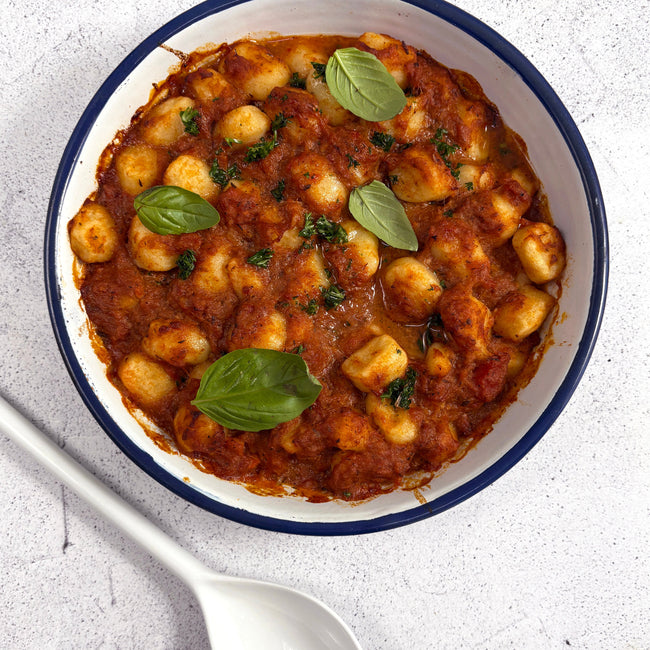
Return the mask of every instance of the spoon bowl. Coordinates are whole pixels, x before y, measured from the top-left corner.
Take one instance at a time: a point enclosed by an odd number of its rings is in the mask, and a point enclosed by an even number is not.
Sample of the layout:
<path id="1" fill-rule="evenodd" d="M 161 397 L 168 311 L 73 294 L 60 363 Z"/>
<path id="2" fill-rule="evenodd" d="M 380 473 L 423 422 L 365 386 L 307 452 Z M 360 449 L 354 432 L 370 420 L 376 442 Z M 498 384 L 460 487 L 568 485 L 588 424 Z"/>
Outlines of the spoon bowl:
<path id="1" fill-rule="evenodd" d="M 336 613 L 314 598 L 285 586 L 253 580 L 223 577 L 209 572 L 203 580 L 196 581 L 191 585 L 204 613 L 209 636 L 213 647 L 279 650 L 291 649 L 338 650 L 357 649 L 361 647 L 353 636 L 349 628 Z"/>
<path id="2" fill-rule="evenodd" d="M 357 650 L 361 647 L 348 626 L 337 614 L 321 601 L 288 587 L 257 580 L 225 576 L 209 569 L 84 468 L 10 405 L 0 396 L 0 431 L 30 453 L 59 479 L 172 572 L 190 588 L 198 600 L 205 618 L 211 647 L 247 650 Z"/>

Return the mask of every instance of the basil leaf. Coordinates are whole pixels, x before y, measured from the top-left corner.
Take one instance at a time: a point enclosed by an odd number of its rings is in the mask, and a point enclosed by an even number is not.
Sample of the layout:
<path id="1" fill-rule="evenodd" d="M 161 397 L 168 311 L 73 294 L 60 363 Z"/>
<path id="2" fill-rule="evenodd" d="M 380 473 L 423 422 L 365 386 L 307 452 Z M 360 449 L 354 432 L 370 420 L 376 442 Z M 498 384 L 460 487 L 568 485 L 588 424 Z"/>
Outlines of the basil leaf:
<path id="1" fill-rule="evenodd" d="M 204 199 L 195 193 L 176 186 L 153 186 L 135 197 L 134 206 L 140 221 L 151 231 L 161 235 L 189 233 L 209 228 L 219 222 L 220 216 L 216 209 Z"/>
<path id="2" fill-rule="evenodd" d="M 271 350 L 249 348 L 230 352 L 212 364 L 203 375 L 196 397 L 192 402 L 200 411 L 226 428 L 248 431 L 258 431 L 272 428 L 281 423 L 293 419 L 314 403 L 323 386 L 311 375 L 304 360 L 298 355 Z"/>
<path id="3" fill-rule="evenodd" d="M 364 227 L 392 247 L 413 251 L 418 250 L 418 240 L 402 205 L 389 188 L 381 182 L 375 180 L 367 185 L 353 190 L 350 195 L 348 207 L 354 218 Z"/>
<path id="4" fill-rule="evenodd" d="M 337 49 L 328 61 L 326 68 L 326 79 L 330 92 L 341 105 L 359 117 L 372 122 L 390 119 L 402 111 L 406 104 L 405 94 L 383 64 L 373 54 L 353 48 Z"/>

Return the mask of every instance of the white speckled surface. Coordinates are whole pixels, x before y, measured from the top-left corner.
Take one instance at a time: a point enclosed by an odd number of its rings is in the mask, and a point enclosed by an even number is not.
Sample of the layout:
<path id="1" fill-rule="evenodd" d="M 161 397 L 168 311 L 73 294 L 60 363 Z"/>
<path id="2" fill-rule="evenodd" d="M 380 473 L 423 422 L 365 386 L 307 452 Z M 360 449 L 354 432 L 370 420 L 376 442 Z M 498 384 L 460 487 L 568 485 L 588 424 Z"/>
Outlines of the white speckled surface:
<path id="1" fill-rule="evenodd" d="M 569 648 L 649 649 L 650 522 L 650 354 L 650 296 L 647 291 L 650 142 L 646 108 L 650 99 L 648 2 L 517 0 L 458 0 L 454 3 L 492 26 L 522 51 L 550 82 L 578 124 L 599 173 L 609 220 L 611 250 L 610 295 L 600 337 L 586 375 L 564 413 L 528 456 L 492 486 L 448 512 L 406 528 L 355 538 L 309 538 L 261 531 L 226 521 L 185 503 L 137 469 L 101 431 L 75 391 L 56 346 L 47 315 L 42 268 L 43 231 L 49 194 L 60 156 L 80 113 L 109 72 L 150 32 L 194 3 L 183 0 L 146 0 L 136 3 L 77 0 L 71 8 L 42 0 L 4 0 L 1 25 L 0 162 L 0 392 L 87 467 L 203 561 L 222 572 L 280 582 L 310 592 L 335 608 L 354 628 L 364 648 L 394 650 L 429 648 Z M 0 435 L 0 578 L 0 648 L 208 648 L 199 609 L 188 590 Z"/>

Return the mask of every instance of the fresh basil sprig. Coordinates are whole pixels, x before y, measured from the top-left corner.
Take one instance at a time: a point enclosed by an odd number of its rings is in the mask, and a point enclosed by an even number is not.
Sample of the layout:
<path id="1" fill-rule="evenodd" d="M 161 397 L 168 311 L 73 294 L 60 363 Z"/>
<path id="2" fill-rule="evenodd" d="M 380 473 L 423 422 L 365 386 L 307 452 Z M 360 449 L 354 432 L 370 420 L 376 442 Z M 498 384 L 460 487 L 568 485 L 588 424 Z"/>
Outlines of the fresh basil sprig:
<path id="1" fill-rule="evenodd" d="M 330 91 L 334 97 L 343 107 L 359 117 L 372 122 L 387 120 L 401 112 L 406 104 L 406 98 L 404 93 L 387 69 L 373 54 L 350 47 L 336 50 L 329 59 L 326 68 L 326 81 Z"/>
<path id="2" fill-rule="evenodd" d="M 350 194 L 348 207 L 353 217 L 364 227 L 392 247 L 416 252 L 418 248 L 418 240 L 402 205 L 389 188 L 379 181 L 374 180 L 370 184 L 354 189 Z"/>
<path id="3" fill-rule="evenodd" d="M 228 353 L 212 364 L 203 375 L 196 397 L 191 403 L 210 418 L 227 428 L 254 432 L 272 428 L 281 423 L 293 419 L 314 403 L 322 388 L 317 379 L 311 375 L 304 360 L 299 355 L 264 349 L 248 348 Z"/>
<path id="4" fill-rule="evenodd" d="M 137 215 L 144 226 L 153 232 L 163 235 L 190 233 L 209 228 L 219 222 L 220 216 L 217 210 L 208 202 L 197 194 L 180 187 L 163 185 L 151 187 L 134 198 L 134 205 Z"/>

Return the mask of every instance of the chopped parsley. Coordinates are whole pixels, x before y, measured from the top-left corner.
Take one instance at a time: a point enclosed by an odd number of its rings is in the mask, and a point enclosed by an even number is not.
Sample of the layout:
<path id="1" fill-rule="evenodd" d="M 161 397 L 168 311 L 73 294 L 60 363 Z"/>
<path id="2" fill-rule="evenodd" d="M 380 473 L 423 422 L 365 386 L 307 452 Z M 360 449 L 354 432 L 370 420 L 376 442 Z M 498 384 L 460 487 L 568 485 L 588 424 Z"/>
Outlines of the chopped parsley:
<path id="1" fill-rule="evenodd" d="M 179 268 L 178 275 L 179 279 L 184 280 L 188 279 L 195 267 L 196 261 L 196 255 L 194 251 L 188 249 L 179 256 L 175 265 Z"/>
<path id="2" fill-rule="evenodd" d="M 354 167 L 355 168 L 360 165 L 359 164 L 359 160 L 358 162 L 352 155 L 348 153 L 346 155 L 348 159 L 348 168 Z"/>
<path id="3" fill-rule="evenodd" d="M 230 147 L 237 144 L 242 144 L 242 140 L 237 138 L 225 137 L 224 140 L 225 144 Z"/>
<path id="4" fill-rule="evenodd" d="M 231 179 L 237 179 L 241 177 L 241 173 L 236 163 L 234 163 L 225 169 L 220 166 L 218 159 L 215 159 L 212 164 L 209 174 L 213 182 L 219 185 L 223 190 Z"/>
<path id="5" fill-rule="evenodd" d="M 311 213 L 305 213 L 304 218 L 304 224 L 303 228 L 299 232 L 299 236 L 307 239 L 313 236 L 316 232 L 316 228 L 313 222 Z"/>
<path id="6" fill-rule="evenodd" d="M 298 354 L 298 355 L 302 354 L 305 350 L 306 349 L 304 345 L 302 344 L 297 345 L 292 351 L 293 354 Z"/>
<path id="7" fill-rule="evenodd" d="M 302 89 L 306 89 L 306 79 L 301 77 L 298 72 L 294 72 L 291 77 L 288 84 L 292 87 Z"/>
<path id="8" fill-rule="evenodd" d="M 261 268 L 268 268 L 271 259 L 274 253 L 272 249 L 268 248 L 263 248 L 256 252 L 246 259 L 247 263 Z"/>
<path id="9" fill-rule="evenodd" d="M 311 64 L 314 70 L 313 76 L 316 78 L 325 77 L 326 68 L 326 64 L 312 61 Z"/>
<path id="10" fill-rule="evenodd" d="M 385 391 L 380 397 L 389 399 L 392 405 L 400 408 L 409 409 L 411 404 L 411 399 L 414 392 L 417 375 L 416 371 L 409 367 L 404 378 L 398 378 L 389 383 Z"/>
<path id="11" fill-rule="evenodd" d="M 372 144 L 381 149 L 387 152 L 390 150 L 396 139 L 391 135 L 387 133 L 382 132 L 374 131 L 372 135 L 369 139 Z"/>
<path id="12" fill-rule="evenodd" d="M 199 115 L 199 111 L 193 107 L 189 107 L 179 112 L 180 118 L 184 126 L 185 132 L 196 137 L 199 133 L 199 128 L 196 119 Z"/>
<path id="13" fill-rule="evenodd" d="M 332 285 L 327 288 L 321 288 L 321 293 L 323 297 L 325 306 L 327 310 L 335 309 L 342 303 L 346 296 L 345 291 L 336 285 Z"/>
<path id="14" fill-rule="evenodd" d="M 289 119 L 285 117 L 284 113 L 280 111 L 274 118 L 271 123 L 271 128 L 274 132 L 284 127 L 289 123 Z"/>
<path id="15" fill-rule="evenodd" d="M 469 191 L 473 191 L 474 187 L 473 182 L 468 182 L 464 184 L 466 189 Z"/>
<path id="16" fill-rule="evenodd" d="M 273 133 L 272 139 L 267 140 L 263 138 L 257 143 L 249 147 L 246 153 L 244 160 L 248 163 L 266 158 L 271 152 L 279 144 L 277 134 L 278 130 L 286 126 L 289 121 L 282 112 L 276 115 L 272 121 L 271 126 Z"/>
<path id="17" fill-rule="evenodd" d="M 263 138 L 257 143 L 249 147 L 245 156 L 245 162 L 251 162 L 263 159 L 267 157 L 275 147 L 279 145 L 277 138 L 277 132 L 273 131 L 273 138 L 269 140 Z"/>
<path id="18" fill-rule="evenodd" d="M 447 158 L 452 154 L 460 150 L 459 145 L 446 142 L 443 138 L 447 137 L 448 130 L 443 128 L 438 128 L 434 137 L 429 140 L 431 144 L 434 144 L 438 153 L 441 157 L 446 166 L 450 169 L 452 175 L 455 179 L 459 178 L 460 174 L 459 170 L 462 165 L 461 162 L 455 165 Z"/>
<path id="19" fill-rule="evenodd" d="M 319 305 L 318 307 L 318 302 L 315 298 L 311 298 L 306 305 L 300 305 L 300 308 L 304 311 L 309 315 L 315 315 L 318 311 Z"/>
<path id="20" fill-rule="evenodd" d="M 348 236 L 346 231 L 341 225 L 329 220 L 323 215 L 315 222 L 315 229 L 319 235 L 329 242 L 334 243 L 344 243 L 348 242 Z"/>
<path id="21" fill-rule="evenodd" d="M 298 232 L 299 236 L 307 240 L 312 238 L 314 235 L 318 235 L 328 242 L 339 244 L 348 242 L 348 236 L 346 231 L 341 225 L 327 219 L 325 215 L 321 215 L 315 223 L 313 220 L 312 213 L 305 213 L 303 228 Z M 300 249 L 310 249 L 315 246 L 304 241 Z"/>
<path id="22" fill-rule="evenodd" d="M 448 209 L 443 212 L 443 216 L 449 218 L 453 217 L 453 210 L 449 209 Z"/>
<path id="23" fill-rule="evenodd" d="M 275 188 L 271 190 L 271 195 L 275 198 L 277 202 L 281 202 L 284 198 L 284 193 L 286 184 L 284 179 L 281 179 Z"/>

